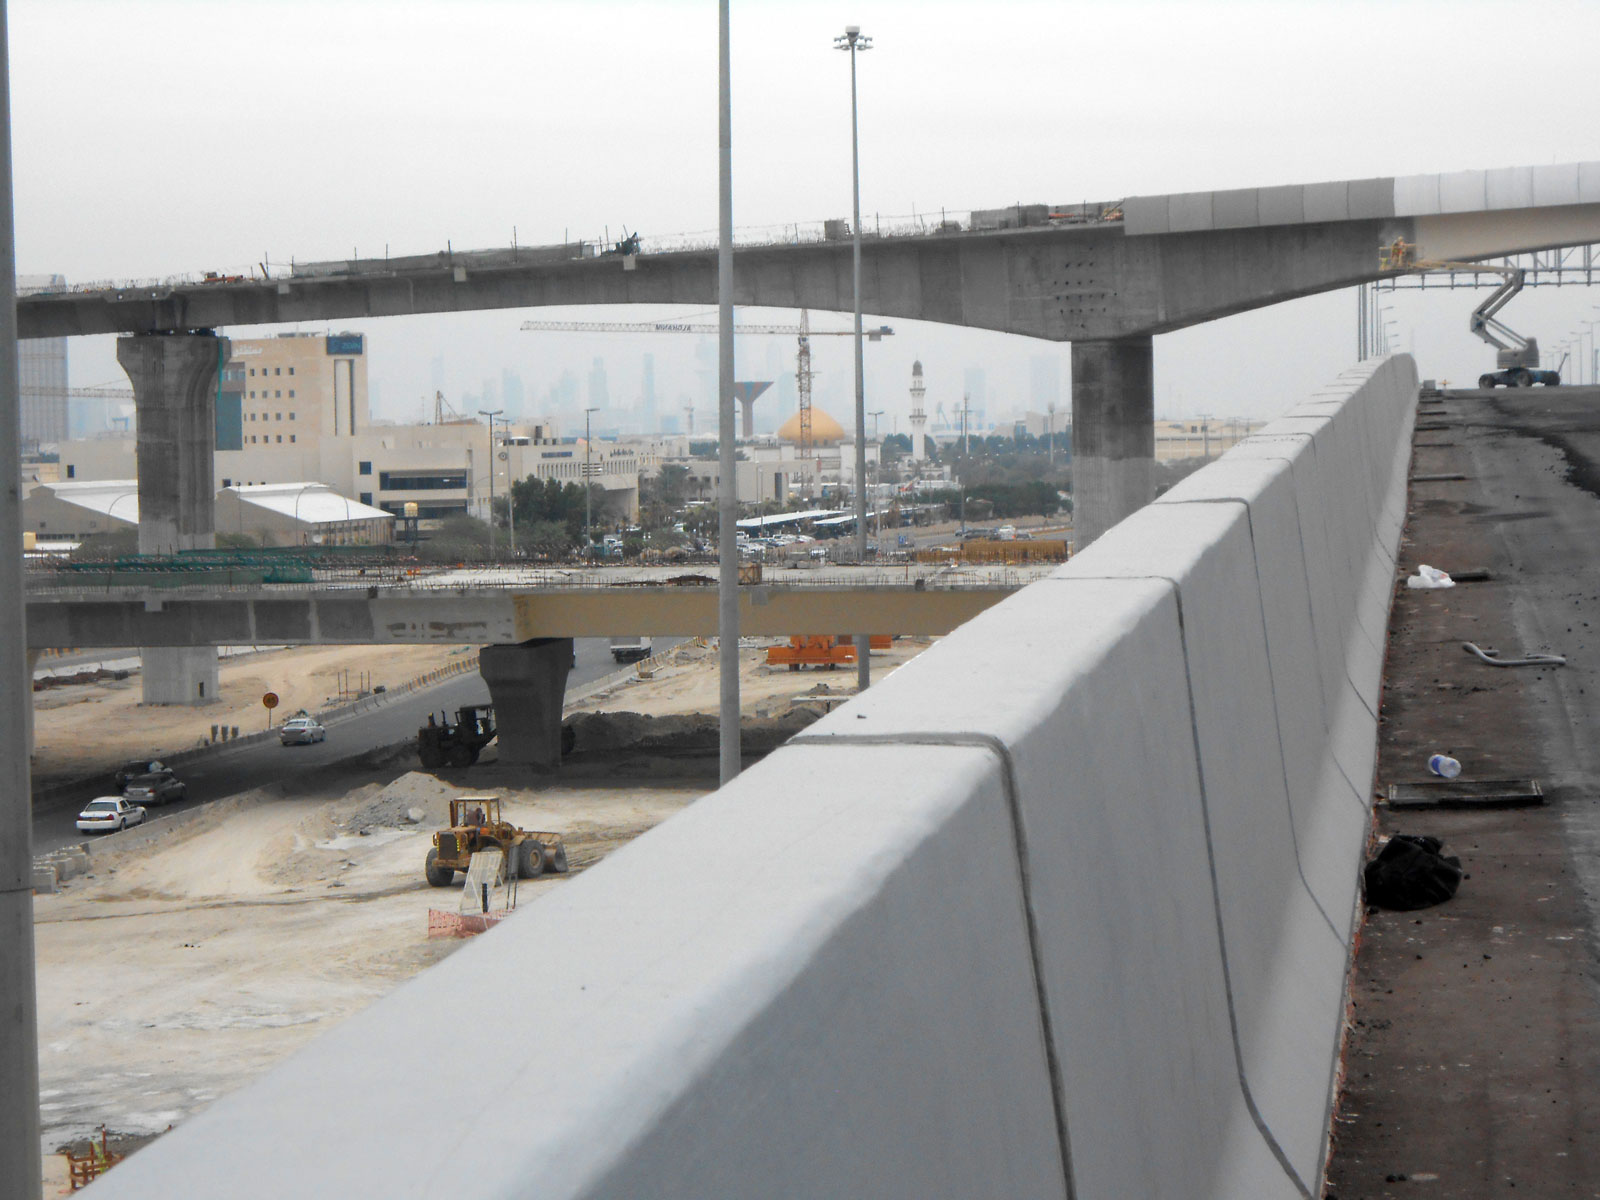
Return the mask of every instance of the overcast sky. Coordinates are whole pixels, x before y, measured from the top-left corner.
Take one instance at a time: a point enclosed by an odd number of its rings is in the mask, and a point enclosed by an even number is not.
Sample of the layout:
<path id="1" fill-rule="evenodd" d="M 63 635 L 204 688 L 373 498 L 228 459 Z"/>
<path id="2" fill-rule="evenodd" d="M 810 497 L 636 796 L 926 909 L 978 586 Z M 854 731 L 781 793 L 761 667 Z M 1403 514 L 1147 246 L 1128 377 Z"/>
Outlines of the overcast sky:
<path id="1" fill-rule="evenodd" d="M 615 236 L 623 225 L 651 236 L 716 228 L 716 3 L 501 0 L 10 0 L 10 33 L 18 270 L 83 281 L 246 269 L 253 263 L 489 246 Z M 1600 42 L 1600 3 L 1378 3 L 930 2 L 733 2 L 735 224 L 757 226 L 849 215 L 849 61 L 830 42 L 849 23 L 876 41 L 860 62 L 862 211 L 889 214 L 1597 159 L 1594 78 L 1574 57 Z M 348 324 L 366 330 L 382 408 L 413 415 L 442 357 L 447 396 L 476 391 L 507 367 L 521 374 L 533 401 L 563 369 L 585 377 L 596 354 L 610 358 L 612 397 L 630 399 L 641 354 L 654 353 L 663 408 L 700 387 L 691 346 L 663 336 L 611 341 L 516 331 L 524 317 L 622 318 L 634 312 L 590 309 L 499 312 Z M 1337 292 L 1157 338 L 1158 411 L 1272 415 L 1355 360 L 1355 296 Z M 1030 358 L 1047 353 L 1067 364 L 1065 345 L 899 321 L 895 340 L 869 349 L 868 407 L 903 415 L 911 358 L 926 363 L 930 403 L 958 404 L 965 367 L 987 370 L 991 405 L 1027 397 Z M 1466 381 L 1491 365 L 1490 351 L 1465 333 L 1472 293 L 1399 295 L 1392 333 L 1427 375 Z M 1548 348 L 1600 313 L 1593 288 L 1526 291 L 1502 316 Z M 110 339 L 79 339 L 71 350 L 74 385 L 120 380 Z M 819 397 L 849 395 L 848 339 L 822 340 Z M 792 366 L 792 345 L 770 353 L 764 343 L 740 351 L 742 377 Z"/>

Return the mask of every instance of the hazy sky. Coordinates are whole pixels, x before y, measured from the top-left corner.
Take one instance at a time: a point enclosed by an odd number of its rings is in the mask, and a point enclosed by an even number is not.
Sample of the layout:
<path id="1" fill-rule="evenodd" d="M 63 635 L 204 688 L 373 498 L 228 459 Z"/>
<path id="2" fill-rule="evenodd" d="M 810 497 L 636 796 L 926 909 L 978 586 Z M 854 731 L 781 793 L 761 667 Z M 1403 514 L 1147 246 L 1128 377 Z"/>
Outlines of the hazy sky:
<path id="1" fill-rule="evenodd" d="M 75 282 L 247 268 L 251 263 L 458 248 L 596 239 L 625 225 L 649 235 L 713 230 L 716 223 L 716 3 L 466 0 L 10 0 L 18 271 L 63 274 Z M 849 62 L 830 43 L 851 22 L 876 40 L 860 62 L 862 211 L 889 215 L 1202 189 L 1598 159 L 1592 73 L 1571 67 L 1573 48 L 1600 44 L 1600 3 L 1369 3 L 939 2 L 733 0 L 735 224 L 748 227 L 849 215 Z M 366 331 L 383 408 L 414 414 L 442 356 L 447 396 L 476 390 L 507 366 L 521 374 L 533 402 L 564 369 L 584 378 L 595 355 L 609 356 L 613 398 L 632 399 L 641 355 L 652 352 L 664 409 L 700 386 L 689 339 L 520 334 L 524 317 L 628 318 L 636 311 L 544 309 L 346 324 Z M 1271 415 L 1355 360 L 1354 294 L 1338 292 L 1157 338 L 1157 410 Z M 898 321 L 895 340 L 869 348 L 868 406 L 903 415 L 911 359 L 924 360 L 930 403 L 958 404 L 965 367 L 986 368 L 991 400 L 1026 399 L 1031 357 L 1056 355 L 1066 384 L 1065 345 Z M 1488 349 L 1465 333 L 1472 292 L 1399 296 L 1392 331 L 1426 375 L 1465 380 L 1492 365 Z M 1565 287 L 1524 293 L 1502 316 L 1549 348 L 1599 313 L 1600 292 Z M 109 338 L 73 343 L 73 384 L 120 380 Z M 819 343 L 819 395 L 848 396 L 848 339 Z M 767 342 L 742 349 L 741 376 L 767 376 Z M 793 345 L 785 341 L 776 361 L 791 370 Z"/>

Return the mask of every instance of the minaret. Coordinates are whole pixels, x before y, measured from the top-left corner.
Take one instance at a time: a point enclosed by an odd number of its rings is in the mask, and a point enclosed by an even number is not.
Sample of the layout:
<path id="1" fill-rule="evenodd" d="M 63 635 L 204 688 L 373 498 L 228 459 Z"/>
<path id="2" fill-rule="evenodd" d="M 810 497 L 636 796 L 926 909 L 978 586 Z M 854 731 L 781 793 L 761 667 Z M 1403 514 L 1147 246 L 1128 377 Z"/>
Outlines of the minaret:
<path id="1" fill-rule="evenodd" d="M 910 419 L 912 434 L 912 460 L 919 463 L 925 459 L 925 438 L 924 433 L 927 418 L 924 407 L 925 388 L 923 378 L 922 365 L 919 360 L 913 363 L 910 391 L 912 405 Z"/>

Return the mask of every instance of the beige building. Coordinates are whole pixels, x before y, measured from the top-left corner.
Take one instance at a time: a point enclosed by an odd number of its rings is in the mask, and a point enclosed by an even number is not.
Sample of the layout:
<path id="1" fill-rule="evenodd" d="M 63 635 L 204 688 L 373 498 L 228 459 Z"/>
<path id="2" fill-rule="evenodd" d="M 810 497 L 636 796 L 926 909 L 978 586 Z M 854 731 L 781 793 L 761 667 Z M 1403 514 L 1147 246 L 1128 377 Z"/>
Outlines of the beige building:
<path id="1" fill-rule="evenodd" d="M 268 446 L 316 446 L 324 439 L 352 438 L 369 425 L 365 336 L 356 333 L 318 334 L 291 333 L 264 339 L 232 340 L 232 356 L 224 371 L 223 393 L 238 396 L 240 449 Z M 219 433 L 229 417 L 219 419 Z M 227 445 L 226 436 L 219 438 L 219 445 Z"/>
<path id="2" fill-rule="evenodd" d="M 366 346 L 362 334 L 297 334 L 235 340 L 220 386 L 214 485 L 219 489 L 302 484 L 313 479 L 360 503 L 398 516 L 412 502 L 425 522 L 463 514 L 487 519 L 490 491 L 503 496 L 513 481 L 534 477 L 581 484 L 584 477 L 584 443 L 557 441 L 545 422 L 499 428 L 491 451 L 489 428 L 479 421 L 447 421 L 431 424 L 373 425 L 369 414 Z M 128 479 L 137 476 L 135 438 L 127 435 L 68 442 L 61 446 L 61 475 L 66 480 Z M 627 446 L 596 441 L 590 451 L 589 478 L 610 496 L 610 508 L 637 519 L 639 455 Z"/>
<path id="3" fill-rule="evenodd" d="M 1201 417 L 1167 421 L 1156 421 L 1155 426 L 1155 457 L 1157 462 L 1170 462 L 1193 458 L 1216 458 L 1261 428 L 1266 422 L 1239 418 L 1222 419 Z"/>

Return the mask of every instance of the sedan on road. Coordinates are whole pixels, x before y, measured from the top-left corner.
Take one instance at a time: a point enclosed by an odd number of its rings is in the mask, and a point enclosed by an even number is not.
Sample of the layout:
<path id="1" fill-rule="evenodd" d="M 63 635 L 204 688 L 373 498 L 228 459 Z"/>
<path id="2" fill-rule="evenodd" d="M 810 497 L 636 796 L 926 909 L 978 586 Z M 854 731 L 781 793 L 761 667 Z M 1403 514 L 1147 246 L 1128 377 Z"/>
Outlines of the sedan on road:
<path id="1" fill-rule="evenodd" d="M 121 797 L 100 797 L 91 801 L 77 816 L 76 827 L 81 832 L 115 832 L 143 822 L 147 816 L 144 808 Z"/>
<path id="2" fill-rule="evenodd" d="M 160 772 L 134 777 L 124 789 L 124 797 L 132 804 L 143 807 L 165 804 L 186 799 L 187 786 L 177 779 L 169 768 Z"/>
<path id="3" fill-rule="evenodd" d="M 326 735 L 325 727 L 309 716 L 298 716 L 285 722 L 280 728 L 280 741 L 283 746 L 324 742 Z"/>
<path id="4" fill-rule="evenodd" d="M 118 769 L 114 778 L 115 786 L 119 791 L 123 790 L 133 778 L 158 773 L 168 770 L 160 760 L 140 759 L 128 762 Z"/>

